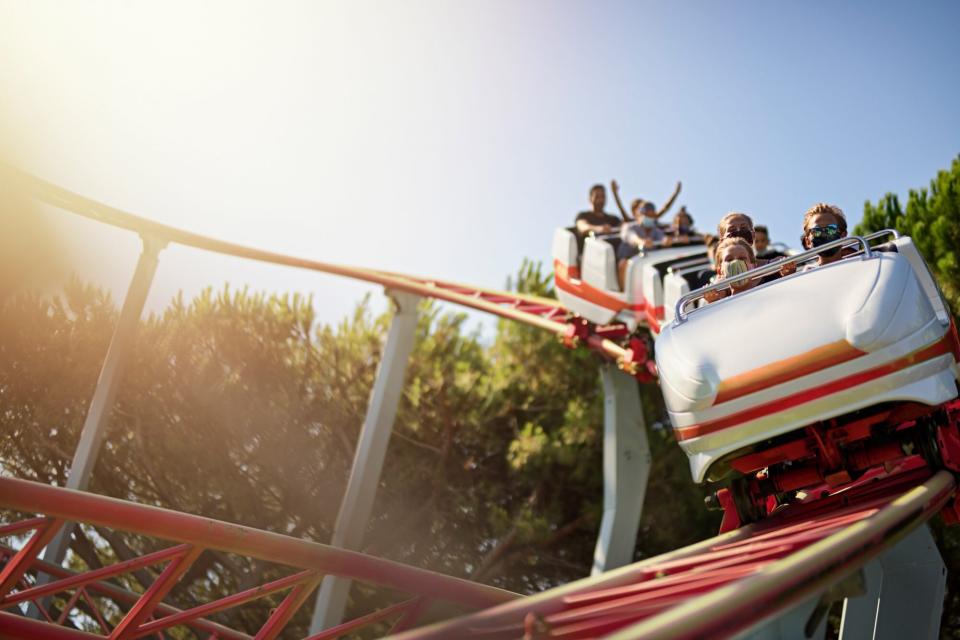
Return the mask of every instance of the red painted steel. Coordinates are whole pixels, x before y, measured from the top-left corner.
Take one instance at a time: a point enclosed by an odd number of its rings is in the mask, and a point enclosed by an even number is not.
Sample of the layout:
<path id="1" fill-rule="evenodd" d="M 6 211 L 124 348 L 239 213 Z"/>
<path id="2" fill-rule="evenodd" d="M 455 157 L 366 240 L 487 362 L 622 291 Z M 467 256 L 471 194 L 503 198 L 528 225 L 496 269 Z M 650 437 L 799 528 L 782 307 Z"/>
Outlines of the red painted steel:
<path id="1" fill-rule="evenodd" d="M 161 601 L 204 550 L 202 547 L 192 547 L 180 553 L 174 558 L 170 562 L 159 577 L 136 603 L 131 608 L 110 634 L 110 640 L 133 637 L 135 631 L 142 621 L 146 621 Z"/>
<path id="2" fill-rule="evenodd" d="M 403 640 L 458 637 L 509 638 L 575 638 L 600 637 L 642 624 L 657 631 L 658 620 L 676 618 L 676 611 L 709 594 L 727 593 L 739 617 L 714 612 L 719 621 L 698 620 L 695 629 L 682 637 L 724 637 L 752 621 L 751 611 L 795 601 L 798 595 L 778 592 L 778 597 L 762 595 L 775 588 L 766 584 L 754 598 L 742 602 L 742 592 L 771 572 L 777 575 L 790 565 L 790 588 L 803 594 L 867 561 L 943 506 L 954 493 L 953 477 L 944 471 L 932 478 L 928 467 L 913 467 L 894 475 L 855 485 L 826 497 L 781 509 L 767 520 L 672 553 L 538 595 L 509 602 L 460 619 L 399 634 Z M 132 606 L 110 638 L 144 637 L 178 625 L 206 622 L 198 618 L 283 590 L 291 591 L 259 631 L 257 638 L 274 639 L 319 581 L 322 573 L 350 558 L 361 561 L 360 566 L 348 568 L 346 576 L 421 594 L 415 598 L 354 620 L 310 639 L 321 640 L 399 615 L 398 626 L 412 623 L 425 601 L 451 592 L 437 589 L 440 584 L 461 592 L 464 582 L 376 559 L 221 522 L 19 480 L 0 478 L 0 506 L 21 511 L 49 512 L 56 520 L 37 518 L 3 527 L 4 532 L 35 530 L 34 540 L 60 520 L 78 520 L 183 543 L 129 562 L 75 576 L 58 575 L 63 579 L 43 587 L 24 587 L 0 601 L 0 609 L 77 586 L 72 602 L 85 601 L 107 630 L 86 590 L 102 587 L 103 579 L 134 568 L 169 562 L 162 575 Z M 158 619 L 148 620 L 160 598 L 206 547 L 302 567 L 301 572 L 184 612 L 157 605 Z M 41 640 L 101 637 L 0 612 L 0 636 Z M 465 599 L 477 604 L 508 600 L 513 594 L 466 582 L 475 592 Z M 799 563 L 796 559 L 816 548 L 831 549 L 835 546 L 844 550 L 842 555 L 824 550 Z M 6 552 L 6 558 L 20 558 L 18 568 L 32 563 L 21 553 Z M 214 637 L 247 637 L 227 633 L 208 627 Z M 630 636 L 647 638 L 645 627 Z"/>
<path id="3" fill-rule="evenodd" d="M 9 592 L 22 578 L 32 561 L 55 535 L 64 524 L 64 520 L 49 518 L 36 527 L 34 534 L 18 553 L 8 561 L 0 573 L 0 598 L 6 596 Z"/>
<path id="4" fill-rule="evenodd" d="M 248 638 L 197 618 L 248 602 L 278 591 L 290 589 L 288 594 L 259 630 L 257 640 L 275 639 L 327 573 L 417 594 L 417 606 L 406 610 L 401 624 L 409 624 L 420 614 L 420 605 L 437 599 L 473 608 L 489 606 L 519 597 L 506 591 L 364 555 L 246 527 L 76 491 L 9 478 L 0 478 L 0 507 L 23 512 L 40 512 L 52 516 L 7 525 L 0 529 L 10 535 L 34 530 L 34 534 L 19 552 L 2 550 L 7 561 L 1 573 L 10 590 L 19 583 L 21 589 L 0 598 L 0 609 L 8 609 L 28 600 L 38 605 L 40 598 L 77 589 L 70 599 L 72 606 L 83 601 L 110 639 L 143 637 L 182 624 L 207 631 L 214 637 Z M 61 579 L 45 586 L 30 586 L 22 580 L 28 569 L 48 571 L 48 565 L 37 560 L 37 554 L 56 531 L 68 520 L 136 533 L 181 544 L 130 561 L 75 575 L 58 568 L 48 572 Z M 183 612 L 159 604 L 189 567 L 208 548 L 300 568 L 302 572 Z M 110 592 L 104 580 L 138 568 L 167 563 L 160 575 L 143 595 L 131 594 L 121 601 L 131 605 L 112 632 L 89 596 L 89 589 Z M 44 634 L 18 624 L 14 627 L 33 639 L 71 637 L 62 627 L 46 625 Z M 6 633 L 5 617 L 0 618 L 0 638 Z"/>
<path id="5" fill-rule="evenodd" d="M 56 565 L 38 560 L 33 563 L 35 568 L 57 578 L 81 578 L 83 582 L 71 600 L 83 599 L 95 615 L 99 616 L 98 608 L 90 601 L 90 593 L 109 598 L 120 604 L 131 605 L 142 595 L 124 589 L 104 581 L 89 577 L 93 572 L 77 574 Z M 214 622 L 195 618 L 184 624 L 198 632 L 202 631 L 220 639 L 239 640 L 252 640 L 251 636 L 228 628 Z M 165 616 L 169 616 L 181 613 L 180 609 L 161 603 L 156 610 Z M 14 555 L 16 551 L 0 545 L 0 559 Z M 51 623 L 52 619 L 40 605 L 39 600 L 31 600 Z M 58 624 L 62 624 L 70 610 L 66 610 L 62 614 Z M 21 589 L 31 588 L 25 583 L 21 583 Z M 101 619 L 100 624 L 103 629 L 109 629 Z M 0 608 L 8 606 L 9 601 L 5 600 Z M 10 595 L 10 601 L 21 592 Z M 170 549 L 176 550 L 176 546 Z"/>
<path id="6" fill-rule="evenodd" d="M 408 600 L 389 606 L 356 619 L 330 628 L 309 637 L 305 640 L 332 640 L 340 637 L 351 631 L 391 617 L 403 614 L 418 605 L 420 598 L 413 598 Z"/>
<path id="7" fill-rule="evenodd" d="M 148 566 L 179 557 L 188 549 L 188 544 L 174 547 L 129 560 L 43 585 L 21 590 L 2 599 L 2 604 L 7 605 L 32 600 L 64 591 L 132 571 L 132 570 Z"/>
<path id="8" fill-rule="evenodd" d="M 677 554 L 667 554 L 606 575 L 590 578 L 538 595 L 454 620 L 400 634 L 396 640 L 421 640 L 445 638 L 574 638 L 619 637 L 627 638 L 666 637 L 726 638 L 758 621 L 758 613 L 771 614 L 808 596 L 827 580 L 837 580 L 876 555 L 942 507 L 954 493 L 954 479 L 945 471 L 931 478 L 930 469 L 922 467 L 843 490 L 821 500 L 787 507 L 764 521 L 718 537 Z M 790 567 L 788 586 L 769 585 L 766 574 L 782 575 L 783 567 Z M 694 602 L 713 603 L 722 594 L 731 599 L 715 605 L 709 614 L 700 613 Z M 842 554 L 820 550 L 835 547 L 844 549 Z M 764 580 L 762 590 L 754 586 L 758 579 Z M 741 598 L 745 588 L 753 599 Z M 818 553 L 805 557 L 814 548 Z"/>

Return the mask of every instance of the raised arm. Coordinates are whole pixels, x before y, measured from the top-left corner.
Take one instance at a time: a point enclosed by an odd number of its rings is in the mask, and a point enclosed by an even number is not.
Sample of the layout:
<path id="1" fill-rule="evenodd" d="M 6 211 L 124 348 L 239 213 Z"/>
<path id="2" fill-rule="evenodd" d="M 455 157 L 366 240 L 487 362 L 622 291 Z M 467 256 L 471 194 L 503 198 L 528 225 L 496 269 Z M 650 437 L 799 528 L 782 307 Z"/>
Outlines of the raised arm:
<path id="1" fill-rule="evenodd" d="M 611 190 L 614 196 L 615 201 L 619 210 L 622 218 L 626 223 L 631 221 L 622 203 L 619 193 L 619 186 L 616 180 L 611 180 Z"/>
<path id="2" fill-rule="evenodd" d="M 662 216 L 671 208 L 678 196 L 682 188 L 682 184 L 679 180 L 676 185 L 675 189 L 672 195 L 664 205 L 657 213 L 658 218 Z"/>

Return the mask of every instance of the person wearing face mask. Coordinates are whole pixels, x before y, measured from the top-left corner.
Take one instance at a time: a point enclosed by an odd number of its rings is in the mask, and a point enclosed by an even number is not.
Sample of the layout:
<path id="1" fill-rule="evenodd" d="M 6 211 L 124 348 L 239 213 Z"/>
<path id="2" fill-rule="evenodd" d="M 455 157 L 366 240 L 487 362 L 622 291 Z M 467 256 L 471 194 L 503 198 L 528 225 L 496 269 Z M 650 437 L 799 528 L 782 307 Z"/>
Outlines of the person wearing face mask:
<path id="1" fill-rule="evenodd" d="M 754 248 L 742 238 L 735 236 L 730 236 L 720 241 L 716 248 L 717 280 L 733 277 L 754 269 L 758 266 Z M 747 279 L 730 284 L 728 288 L 712 292 L 704 296 L 708 303 L 745 291 L 754 287 L 760 283 L 755 279 Z"/>
<path id="2" fill-rule="evenodd" d="M 618 261 L 624 262 L 638 253 L 641 249 L 648 250 L 666 244 L 666 236 L 658 223 L 658 214 L 653 203 L 643 201 L 635 202 L 634 212 L 635 222 L 621 226 L 621 237 L 622 241 L 617 253 Z"/>
<path id="3" fill-rule="evenodd" d="M 753 246 L 755 235 L 753 222 L 750 216 L 741 212 L 730 212 L 723 217 L 718 224 L 718 237 L 721 245 L 727 239 L 737 238 L 742 240 L 750 249 L 753 254 L 753 263 L 754 267 L 766 264 L 767 261 L 757 261 Z M 729 295 L 729 291 L 711 291 L 703 295 L 707 303 L 713 302 Z M 722 279 L 719 251 L 719 245 L 717 246 L 714 262 L 716 267 L 717 274 L 711 281 Z M 777 278 L 777 274 L 772 274 L 771 278 Z"/>
<path id="4" fill-rule="evenodd" d="M 673 193 L 663 207 L 657 211 L 655 217 L 658 219 L 664 215 L 673 205 L 681 190 L 682 184 L 678 181 Z M 621 200 L 619 190 L 619 185 L 616 180 L 611 180 L 611 189 L 616 203 L 624 220 L 630 220 Z M 652 202 L 637 198 L 632 201 L 631 206 L 631 211 L 635 220 L 637 217 L 637 209 L 646 202 L 655 207 Z"/>

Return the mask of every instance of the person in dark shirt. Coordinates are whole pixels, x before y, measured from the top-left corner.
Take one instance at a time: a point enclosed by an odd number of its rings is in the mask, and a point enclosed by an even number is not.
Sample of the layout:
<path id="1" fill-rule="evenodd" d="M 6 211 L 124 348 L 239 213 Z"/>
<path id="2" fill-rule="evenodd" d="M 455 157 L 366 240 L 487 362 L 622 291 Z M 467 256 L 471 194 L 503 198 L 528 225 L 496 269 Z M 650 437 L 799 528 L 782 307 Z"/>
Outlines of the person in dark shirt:
<path id="1" fill-rule="evenodd" d="M 603 210 L 606 203 L 606 194 L 605 187 L 601 184 L 595 184 L 589 190 L 589 200 L 591 204 L 591 210 L 580 212 L 575 218 L 575 227 L 577 235 L 582 238 L 592 233 L 608 234 L 615 231 L 623 221 Z"/>
<path id="2" fill-rule="evenodd" d="M 695 228 L 693 219 L 684 205 L 675 215 L 667 234 L 671 241 L 670 245 L 680 245 L 689 244 L 692 242 L 700 242 L 704 239 Z"/>
<path id="3" fill-rule="evenodd" d="M 769 232 L 766 226 L 762 225 L 755 225 L 754 232 L 755 233 L 754 246 L 757 258 L 763 260 L 767 260 L 786 257 L 787 254 L 770 245 Z"/>

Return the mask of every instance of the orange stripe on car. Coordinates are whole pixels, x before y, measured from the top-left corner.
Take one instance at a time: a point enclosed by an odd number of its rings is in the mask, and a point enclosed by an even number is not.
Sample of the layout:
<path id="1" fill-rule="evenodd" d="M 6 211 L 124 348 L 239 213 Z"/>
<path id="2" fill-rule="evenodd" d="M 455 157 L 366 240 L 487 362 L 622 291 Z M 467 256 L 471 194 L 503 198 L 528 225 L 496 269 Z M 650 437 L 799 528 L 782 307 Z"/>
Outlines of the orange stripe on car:
<path id="1" fill-rule="evenodd" d="M 840 340 L 795 356 L 774 362 L 721 381 L 714 404 L 720 404 L 848 361 L 867 354 L 863 350 L 856 349 L 845 340 Z"/>
<path id="2" fill-rule="evenodd" d="M 595 287 L 586 282 L 573 278 L 572 273 L 576 272 L 579 277 L 579 271 L 577 267 L 565 265 L 556 259 L 554 265 L 554 278 L 556 287 L 589 302 L 617 312 L 626 308 L 637 312 L 643 309 L 643 304 L 628 304 L 624 300 Z"/>
<path id="3" fill-rule="evenodd" d="M 944 354 L 952 352 L 953 346 L 949 333 L 936 342 L 905 356 L 882 365 L 809 389 L 717 419 L 699 424 L 674 429 L 678 441 L 706 435 L 810 402 L 857 386 Z"/>

